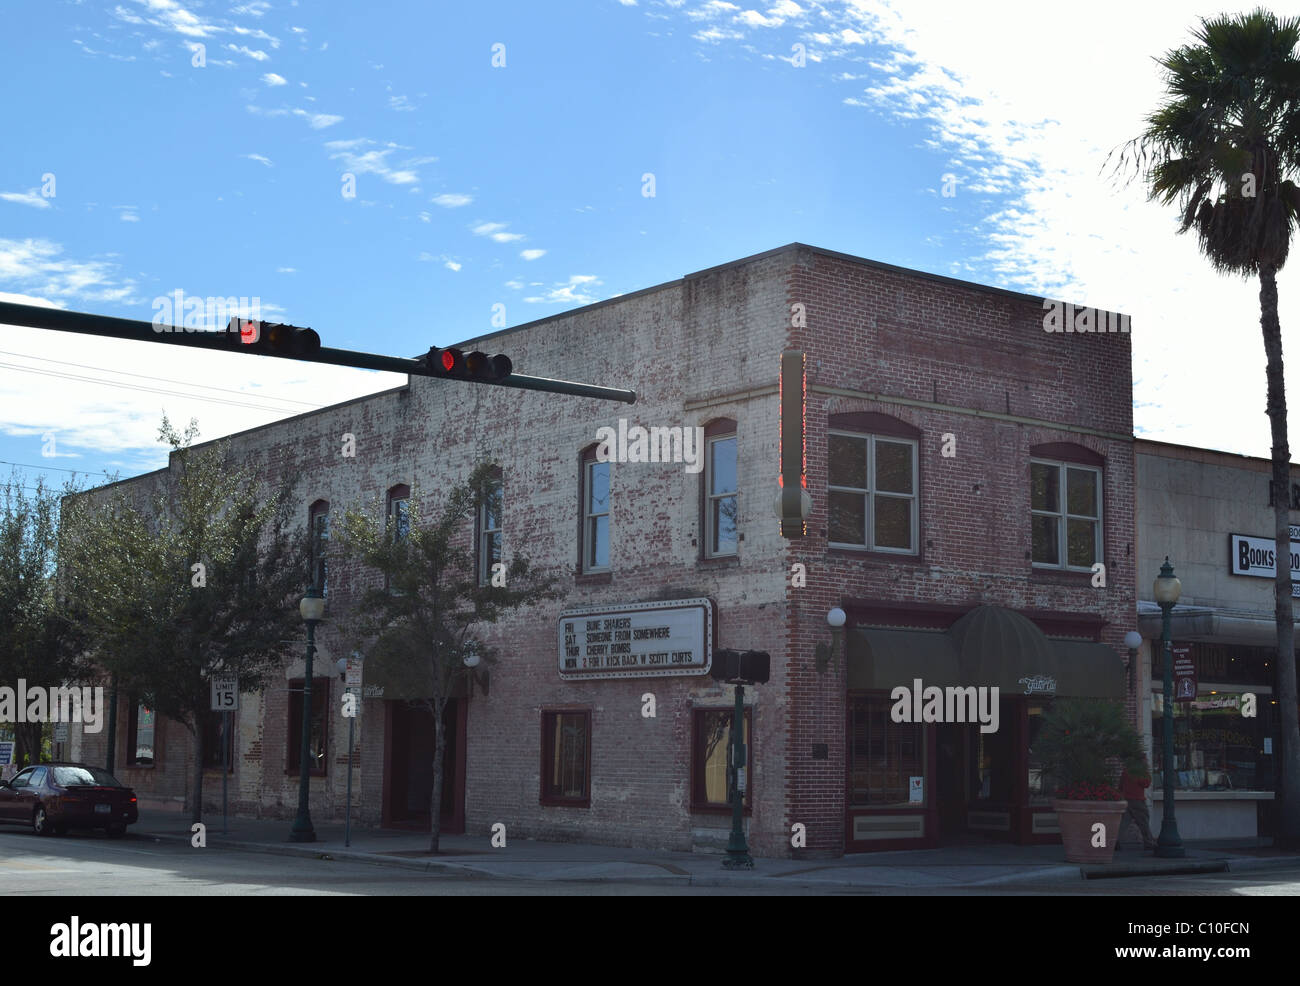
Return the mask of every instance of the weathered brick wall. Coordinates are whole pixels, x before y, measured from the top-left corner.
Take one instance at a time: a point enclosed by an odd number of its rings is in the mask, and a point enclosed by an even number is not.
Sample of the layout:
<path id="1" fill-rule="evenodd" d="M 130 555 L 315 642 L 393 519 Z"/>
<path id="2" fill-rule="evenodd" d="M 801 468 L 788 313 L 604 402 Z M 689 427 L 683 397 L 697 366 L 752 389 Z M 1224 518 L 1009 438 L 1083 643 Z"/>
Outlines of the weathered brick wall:
<path id="1" fill-rule="evenodd" d="M 1107 621 L 1102 641 L 1119 649 L 1135 618 L 1132 441 L 1005 419 L 1017 416 L 1123 435 L 1132 433 L 1129 335 L 1048 334 L 1043 327 L 1043 308 L 1031 300 L 802 250 L 788 277 L 788 305 L 806 305 L 807 328 L 787 328 L 788 346 L 808 351 L 808 477 L 814 505 L 807 539 L 791 541 L 787 561 L 807 565 L 808 586 L 790 591 L 790 635 L 796 641 L 789 699 L 790 757 L 786 765 L 789 801 L 808 830 L 808 851 L 839 852 L 844 844 L 845 774 L 845 664 L 838 679 L 812 671 L 814 645 L 830 638 L 825 619 L 828 609 L 853 599 L 975 606 L 985 602 L 1015 609 L 1095 614 Z M 827 415 L 854 411 L 886 413 L 919 429 L 920 560 L 826 549 Z M 1103 511 L 1106 588 L 1093 588 L 1089 575 L 1036 572 L 1030 562 L 1029 446 L 1048 442 L 1074 442 L 1105 456 Z M 897 398 L 911 404 L 818 392 L 818 386 Z M 830 760 L 811 760 L 812 743 L 828 743 Z M 942 457 L 943 434 L 956 436 L 955 457 Z M 960 413 L 927 403 L 987 414 Z"/>
<path id="2" fill-rule="evenodd" d="M 481 445 L 504 468 L 504 556 L 522 552 L 542 567 L 560 570 L 565 599 L 510 615 L 482 635 L 497 652 L 489 694 L 468 703 L 466 831 L 487 840 L 493 823 L 505 823 L 509 838 L 567 839 L 680 849 L 722 843 L 729 818 L 690 812 L 691 709 L 731 706 L 732 689 L 698 677 L 565 682 L 558 677 L 557 616 L 565 608 L 598 604 L 613 607 L 672 596 L 709 595 L 718 606 L 717 646 L 769 650 L 773 679 L 746 692 L 754 708 L 751 845 L 758 854 L 788 855 L 791 824 L 807 825 L 809 854 L 839 852 L 844 836 L 845 678 L 813 671 L 813 647 L 827 638 L 825 611 L 849 598 L 1001 605 L 1099 614 L 1108 621 L 1104 640 L 1117 646 L 1133 617 L 1132 456 L 1128 441 L 1005 419 L 1010 415 L 1131 435 L 1128 336 L 1047 335 L 1034 301 L 789 247 L 476 341 L 477 348 L 511 355 L 519 372 L 633 388 L 635 405 L 430 380 L 234 436 L 236 453 L 268 477 L 294 476 L 303 535 L 310 503 L 326 498 L 335 524 L 350 503 L 381 513 L 386 490 L 401 482 L 432 495 L 468 476 Z M 644 426 L 696 426 L 724 416 L 738 422 L 740 551 L 737 561 L 700 562 L 700 487 L 704 478 L 678 463 L 615 463 L 612 467 L 611 574 L 576 576 L 580 451 L 621 417 Z M 920 561 L 825 552 L 826 413 L 879 410 L 922 429 Z M 1029 445 L 1070 440 L 1104 454 L 1107 589 L 1092 589 L 1086 577 L 1034 574 L 1029 564 Z M 778 470 L 777 360 L 788 345 L 809 351 L 809 384 L 921 402 L 907 407 L 862 396 L 809 393 L 809 485 L 815 503 L 807 540 L 782 540 L 773 511 Z M 242 806 L 289 818 L 296 807 L 297 775 L 286 775 L 287 691 L 271 687 L 258 699 L 244 698 L 234 789 Z M 592 783 L 589 809 L 539 805 L 542 709 L 581 706 L 592 710 Z M 318 632 L 317 673 L 334 674 L 334 661 L 351 650 L 347 610 L 365 584 L 366 574 L 333 559 L 327 620 Z M 384 702 L 370 698 L 359 721 L 358 818 L 377 824 L 384 791 Z M 337 680 L 331 686 L 330 775 L 312 782 L 313 817 L 340 816 L 347 777 Z M 807 564 L 808 587 L 788 588 L 792 563 Z M 790 304 L 807 305 L 807 329 L 790 328 Z M 941 458 L 938 447 L 946 431 L 957 437 L 957 457 Z M 922 406 L 925 402 L 1004 414 L 984 417 Z M 656 695 L 656 718 L 640 715 L 645 692 Z M 355 458 L 341 455 L 344 433 L 356 436 Z M 811 760 L 812 743 L 827 743 L 831 759 Z M 284 670 L 284 682 L 303 674 L 297 657 Z M 219 798 L 219 774 L 204 799 Z"/>

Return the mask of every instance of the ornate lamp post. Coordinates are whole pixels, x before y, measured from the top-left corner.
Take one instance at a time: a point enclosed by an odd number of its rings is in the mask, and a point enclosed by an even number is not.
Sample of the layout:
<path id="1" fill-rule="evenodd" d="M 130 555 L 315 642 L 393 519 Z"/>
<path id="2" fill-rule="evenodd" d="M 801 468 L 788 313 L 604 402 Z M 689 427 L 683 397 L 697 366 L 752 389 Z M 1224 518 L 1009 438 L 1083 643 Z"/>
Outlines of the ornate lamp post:
<path id="1" fill-rule="evenodd" d="M 310 743 L 311 715 L 312 710 L 311 691 L 314 650 L 314 632 L 316 624 L 322 620 L 325 607 L 325 600 L 316 586 L 312 586 L 300 603 L 300 614 L 306 624 L 307 632 L 306 660 L 302 702 L 302 730 L 300 756 L 299 803 L 297 814 L 291 830 L 290 842 L 314 842 L 316 838 L 309 811 Z"/>
<path id="2" fill-rule="evenodd" d="M 1163 693 L 1163 814 L 1161 830 L 1155 855 L 1164 858 L 1184 858 L 1186 854 L 1176 825 L 1174 795 L 1175 762 L 1174 743 L 1173 664 L 1171 638 L 1171 612 L 1180 595 L 1181 585 L 1167 556 L 1158 576 L 1154 581 L 1153 593 L 1162 613 Z"/>

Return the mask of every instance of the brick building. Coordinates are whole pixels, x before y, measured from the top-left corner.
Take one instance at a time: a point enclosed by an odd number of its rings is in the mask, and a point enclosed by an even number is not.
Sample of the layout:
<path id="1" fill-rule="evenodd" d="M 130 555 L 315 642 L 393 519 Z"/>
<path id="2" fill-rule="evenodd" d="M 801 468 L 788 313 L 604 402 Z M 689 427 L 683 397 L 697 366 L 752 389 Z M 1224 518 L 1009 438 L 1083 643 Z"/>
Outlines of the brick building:
<path id="1" fill-rule="evenodd" d="M 400 516 L 409 492 L 468 475 L 481 439 L 501 466 L 503 509 L 464 533 L 482 548 L 564 570 L 565 600 L 512 615 L 482 635 L 499 653 L 488 691 L 456 700 L 443 812 L 450 830 L 487 834 L 500 821 L 511 835 L 677 849 L 720 848 L 726 841 L 725 752 L 718 735 L 734 693 L 702 672 L 708 646 L 770 651 L 771 681 L 745 691 L 751 725 L 750 844 L 757 855 L 790 854 L 792 825 L 804 825 L 807 855 L 933 844 L 978 833 L 1024 842 L 1056 838 L 1053 818 L 1028 753 L 1037 718 L 1052 694 L 1130 696 L 1120 655 L 1137 610 L 1129 335 L 1044 332 L 1044 300 L 794 244 L 473 341 L 474 348 L 510 354 L 518 371 L 635 389 L 634 406 L 413 377 L 406 386 L 234 435 L 234 452 L 271 476 L 298 475 L 303 526 L 320 532 L 352 502 Z M 391 681 L 368 667 L 358 733 L 355 817 L 370 825 L 428 824 L 430 723 L 408 711 Z M 283 687 L 243 696 L 232 747 L 232 810 L 291 819 L 296 806 L 301 660 L 285 668 Z M 334 661 L 346 654 L 344 614 L 358 574 L 330 562 L 326 622 L 317 630 L 318 760 L 310 801 L 316 819 L 342 815 L 347 758 Z M 778 357 L 787 348 L 806 352 L 807 485 L 813 500 L 805 538 L 782 538 L 774 511 L 779 459 Z M 153 723 L 148 756 L 139 755 L 148 713 L 124 698 L 119 720 L 118 773 L 148 801 L 184 801 L 190 770 L 187 735 L 174 724 Z M 657 676 L 573 665 L 601 648 L 560 614 L 591 608 L 612 638 L 662 622 L 682 663 Z M 894 722 L 892 689 L 925 686 L 1000 686 L 996 732 L 973 722 Z M 618 429 L 624 427 L 704 429 L 700 461 L 597 461 L 598 428 Z M 102 763 L 103 736 L 74 736 L 72 755 Z M 220 797 L 219 770 L 205 779 L 205 802 Z M 834 607 L 848 613 L 842 632 L 826 623 Z M 344 434 L 355 435 L 355 458 L 340 454 Z M 645 693 L 655 695 L 655 716 L 643 716 Z M 817 660 L 822 644 L 833 644 L 833 661 Z"/>

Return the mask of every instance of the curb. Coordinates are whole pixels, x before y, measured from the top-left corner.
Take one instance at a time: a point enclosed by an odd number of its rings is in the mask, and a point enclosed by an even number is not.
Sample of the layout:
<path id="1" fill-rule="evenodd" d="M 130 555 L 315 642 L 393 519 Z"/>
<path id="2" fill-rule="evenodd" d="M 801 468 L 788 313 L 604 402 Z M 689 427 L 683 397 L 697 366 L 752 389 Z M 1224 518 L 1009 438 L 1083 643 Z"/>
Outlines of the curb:
<path id="1" fill-rule="evenodd" d="M 729 888 L 853 889 L 892 892 L 904 889 L 911 885 L 830 878 L 814 880 L 742 873 L 732 875 L 676 874 L 666 872 L 661 876 L 603 876 L 599 875 L 543 877 L 494 872 L 481 864 L 425 859 L 409 859 L 350 849 L 315 848 L 308 844 L 251 842 L 219 837 L 207 841 L 207 847 L 307 858 L 366 863 L 474 880 L 512 880 L 535 883 L 618 883 L 663 886 L 683 886 Z M 1209 860 L 1194 860 L 1165 865 L 1136 863 L 1110 864 L 1104 868 L 1068 865 L 1056 865 L 944 885 L 933 885 L 929 889 L 966 889 L 1009 884 L 1164 875 L 1257 871 L 1286 865 L 1300 869 L 1300 857 L 1222 857 Z M 129 834 L 126 839 L 189 844 L 192 838 L 185 834 L 138 832 Z"/>

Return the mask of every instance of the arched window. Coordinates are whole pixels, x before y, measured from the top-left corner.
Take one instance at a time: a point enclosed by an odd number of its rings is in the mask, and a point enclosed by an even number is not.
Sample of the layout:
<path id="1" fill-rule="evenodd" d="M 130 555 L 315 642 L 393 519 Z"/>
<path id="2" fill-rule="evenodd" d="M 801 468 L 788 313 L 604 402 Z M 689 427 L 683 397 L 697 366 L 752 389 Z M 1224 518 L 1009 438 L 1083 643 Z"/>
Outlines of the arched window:
<path id="1" fill-rule="evenodd" d="M 852 412 L 828 415 L 827 461 L 828 489 L 828 540 L 831 545 L 892 553 L 917 554 L 919 542 L 919 429 L 887 415 L 871 412 Z"/>
<path id="2" fill-rule="evenodd" d="M 729 418 L 718 418 L 706 425 L 704 431 L 706 466 L 703 475 L 702 504 L 703 558 L 734 556 L 737 552 L 739 540 L 738 521 L 738 450 L 736 421 Z"/>
<path id="3" fill-rule="evenodd" d="M 1034 567 L 1087 571 L 1103 559 L 1103 525 L 1102 520 L 1104 457 L 1092 450 L 1074 443 L 1058 442 L 1031 446 L 1030 481 L 1032 545 L 1032 563 Z"/>
<path id="4" fill-rule="evenodd" d="M 329 504 L 327 500 L 319 499 L 312 504 L 309 511 L 310 555 L 312 585 L 318 589 L 323 597 L 327 594 L 328 587 L 327 554 L 329 535 Z"/>
<path id="5" fill-rule="evenodd" d="M 410 522 L 409 507 L 410 489 L 408 484 L 398 484 L 389 489 L 387 496 L 386 514 L 387 522 L 394 532 L 394 536 L 398 539 L 403 539 L 409 534 Z"/>
<path id="6" fill-rule="evenodd" d="M 581 452 L 580 489 L 580 571 L 585 573 L 609 571 L 610 563 L 610 535 L 611 475 L 610 462 L 597 461 L 598 444 L 593 444 Z"/>

